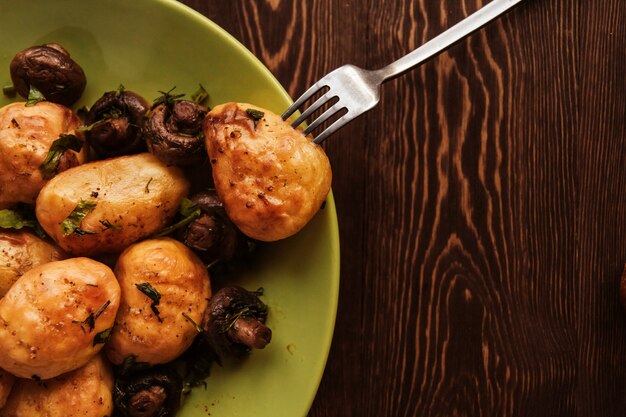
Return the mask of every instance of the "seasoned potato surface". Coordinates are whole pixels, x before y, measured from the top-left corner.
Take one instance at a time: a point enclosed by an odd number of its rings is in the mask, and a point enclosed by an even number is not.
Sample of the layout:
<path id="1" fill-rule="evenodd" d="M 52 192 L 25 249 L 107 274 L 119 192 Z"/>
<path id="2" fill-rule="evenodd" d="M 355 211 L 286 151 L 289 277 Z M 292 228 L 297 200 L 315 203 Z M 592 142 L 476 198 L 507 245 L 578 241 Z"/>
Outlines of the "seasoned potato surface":
<path id="1" fill-rule="evenodd" d="M 6 407 L 0 410 L 0 417 L 96 417 L 111 416 L 113 409 L 112 391 L 113 387 L 113 376 L 109 367 L 101 355 L 97 355 L 84 366 L 78 369 L 43 382 L 25 379 L 21 379 L 17 381 L 7 402 Z"/>
<path id="2" fill-rule="evenodd" d="M 12 285 L 23 273 L 36 266 L 49 262 L 62 259 L 66 256 L 60 249 L 29 232 L 23 231 L 13 231 L 5 229 L 0 229 L 0 298 L 2 298 Z"/>
<path id="3" fill-rule="evenodd" d="M 182 199 L 188 192 L 189 183 L 178 168 L 167 166 L 149 153 L 145 153 L 88 163 L 61 173 L 51 180 L 42 190 L 37 200 L 36 215 L 43 228 L 64 250 L 75 255 L 90 256 L 97 254 L 120 252 L 132 243 L 161 229 L 175 216 Z M 72 231 L 64 227 L 64 221 L 78 208 L 88 205 L 92 207 L 81 221 L 78 228 Z"/>
<path id="4" fill-rule="evenodd" d="M 169 238 L 143 240 L 131 246 L 121 254 L 115 268 L 115 274 L 121 286 L 122 298 L 114 329 L 105 349 L 110 360 L 115 364 L 121 364 L 128 355 L 135 355 L 136 362 L 147 362 L 151 364 L 159 364 L 168 362 L 176 358 L 188 348 L 198 333 L 192 321 L 199 324 L 211 294 L 209 277 L 205 266 L 193 252 L 180 242 Z M 153 304 L 158 295 L 158 304 Z"/>
<path id="5" fill-rule="evenodd" d="M 5 207 L 13 203 L 20 202 L 33 204 L 39 192 L 46 182 L 38 168 L 44 161 L 53 142 L 62 134 L 73 133 L 81 123 L 80 119 L 68 108 L 61 105 L 48 102 L 40 102 L 33 106 L 26 107 L 24 102 L 16 102 L 0 108 L 0 207 Z M 83 145 L 83 150 L 79 153 L 70 150 L 62 157 L 61 166 L 68 165 L 72 166 L 84 162 L 87 148 Z"/>
<path id="6" fill-rule="evenodd" d="M 322 149 L 299 131 L 294 129 L 277 115 L 265 109 L 247 103 L 228 103 L 214 107 L 204 120 L 203 129 L 217 192 L 223 202 L 228 215 L 238 228 L 248 236 L 261 241 L 274 241 L 293 235 L 306 225 L 320 208 L 330 189 L 332 175 L 329 160 Z"/>
<path id="7" fill-rule="evenodd" d="M 22 378 L 48 379 L 83 366 L 101 349 L 108 333 L 114 322 L 120 299 L 120 287 L 111 269 L 105 265 L 87 258 L 74 258 L 44 264 L 27 271 L 17 281 L 0 301 L 0 368 Z"/>

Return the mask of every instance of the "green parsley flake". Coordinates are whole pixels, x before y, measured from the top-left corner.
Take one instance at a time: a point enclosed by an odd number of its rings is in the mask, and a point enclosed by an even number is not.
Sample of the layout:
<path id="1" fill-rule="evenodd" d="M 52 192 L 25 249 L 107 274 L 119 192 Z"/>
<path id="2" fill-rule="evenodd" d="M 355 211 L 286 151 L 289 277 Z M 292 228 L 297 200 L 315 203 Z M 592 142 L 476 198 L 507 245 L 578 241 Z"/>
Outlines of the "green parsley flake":
<path id="1" fill-rule="evenodd" d="M 80 234 L 78 235 L 89 233 L 80 229 L 80 226 L 83 219 L 96 207 L 97 203 L 91 200 L 81 200 L 79 203 L 66 219 L 60 224 L 64 236 L 71 235 L 69 234 L 75 233 Z"/>

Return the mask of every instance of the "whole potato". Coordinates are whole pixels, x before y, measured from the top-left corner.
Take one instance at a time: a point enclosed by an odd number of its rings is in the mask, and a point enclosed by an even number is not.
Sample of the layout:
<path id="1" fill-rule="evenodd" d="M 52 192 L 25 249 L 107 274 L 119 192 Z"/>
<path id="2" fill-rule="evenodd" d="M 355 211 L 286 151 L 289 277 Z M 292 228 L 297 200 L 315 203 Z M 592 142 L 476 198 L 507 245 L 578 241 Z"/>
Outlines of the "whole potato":
<path id="1" fill-rule="evenodd" d="M 189 183 L 178 168 L 167 166 L 154 156 L 148 153 L 138 154 L 88 163 L 74 168 L 57 175 L 42 189 L 36 203 L 36 215 L 42 227 L 57 243 L 61 248 L 74 255 L 91 256 L 96 254 L 120 252 L 133 242 L 150 235 L 166 226 L 174 217 L 183 198 L 188 193 Z M 65 222 L 75 209 L 87 208 L 85 218 L 75 223 L 76 229 L 68 229 Z"/>
<path id="2" fill-rule="evenodd" d="M 115 273 L 121 287 L 122 297 L 113 332 L 105 348 L 108 358 L 115 364 L 121 364 L 129 355 L 134 355 L 137 362 L 146 362 L 154 365 L 169 362 L 184 352 L 191 344 L 197 334 L 196 328 L 189 319 L 199 325 L 211 294 L 209 275 L 205 266 L 193 252 L 180 242 L 169 238 L 143 240 L 131 246 L 121 254 L 115 268 Z"/>
<path id="3" fill-rule="evenodd" d="M 100 351 L 113 325 L 120 300 L 120 287 L 111 269 L 103 264 L 87 258 L 74 258 L 44 264 L 25 272 L 0 301 L 0 367 L 14 375 L 23 378 L 48 379 L 81 367 Z"/>
<path id="4" fill-rule="evenodd" d="M 4 295 L 20 276 L 30 269 L 34 267 L 45 263 L 62 259 L 66 257 L 64 253 L 60 249 L 29 232 L 23 231 L 12 231 L 4 229 L 0 229 L 0 297 L 1 299 Z"/>
<path id="5" fill-rule="evenodd" d="M 16 102 L 0 108 L 0 206 L 18 202 L 33 204 L 39 192 L 46 182 L 39 168 L 44 161 L 53 142 L 59 138 L 61 134 L 72 134 L 81 123 L 80 119 L 68 108 L 61 105 L 48 102 L 40 102 L 33 106 L 27 106 L 22 102 Z M 58 168 L 61 170 L 84 162 L 86 155 L 86 145 L 81 149 L 80 154 L 68 149 L 62 156 Z"/>
<path id="6" fill-rule="evenodd" d="M 15 381 L 15 377 L 9 373 L 1 369 L 0 370 L 0 416 L 2 415 L 1 410 L 4 406 L 11 391 Z"/>
<path id="7" fill-rule="evenodd" d="M 109 367 L 101 355 L 97 355 L 84 366 L 78 369 L 43 382 L 25 379 L 21 379 L 16 382 L 12 392 L 4 408 L 0 410 L 0 417 L 100 417 L 112 415 L 113 407 L 112 393 L 113 383 L 113 376 Z"/>
<path id="8" fill-rule="evenodd" d="M 206 146 L 210 159 L 216 190 L 230 219 L 246 236 L 263 241 L 274 241 L 293 235 L 308 223 L 319 209 L 329 193 L 332 176 L 329 160 L 320 146 L 315 144 L 299 130 L 295 130 L 279 116 L 267 110 L 245 103 L 227 103 L 215 107 L 207 115 L 203 124 Z"/>

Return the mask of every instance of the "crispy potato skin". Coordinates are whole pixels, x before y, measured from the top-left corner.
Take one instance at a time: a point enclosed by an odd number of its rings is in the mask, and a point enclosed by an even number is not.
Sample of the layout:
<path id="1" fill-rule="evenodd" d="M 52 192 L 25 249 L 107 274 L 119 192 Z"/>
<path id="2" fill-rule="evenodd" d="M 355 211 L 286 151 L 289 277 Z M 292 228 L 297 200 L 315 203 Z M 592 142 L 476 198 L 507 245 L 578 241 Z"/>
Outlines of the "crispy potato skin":
<path id="1" fill-rule="evenodd" d="M 1 369 L 0 370 L 0 416 L 2 415 L 1 410 L 4 406 L 11 391 L 15 381 L 15 377 L 9 373 Z"/>
<path id="2" fill-rule="evenodd" d="M 121 254 L 115 268 L 115 273 L 121 286 L 122 298 L 114 329 L 105 349 L 108 357 L 114 364 L 121 364 L 128 355 L 135 355 L 138 362 L 147 362 L 154 365 L 168 362 L 176 358 L 188 348 L 197 334 L 195 327 L 181 313 L 187 314 L 195 323 L 200 323 L 211 295 L 210 280 L 205 266 L 193 252 L 180 242 L 169 238 L 144 240 L 131 246 Z M 158 306 L 160 321 L 151 308 L 152 300 L 135 286 L 146 282 L 153 286 L 161 296 Z"/>
<path id="3" fill-rule="evenodd" d="M 109 367 L 101 355 L 97 355 L 84 366 L 78 369 L 49 380 L 44 383 L 25 379 L 21 379 L 16 382 L 5 408 L 0 410 L 0 417 L 96 417 L 111 416 L 113 409 L 112 391 L 113 385 L 113 376 Z"/>
<path id="4" fill-rule="evenodd" d="M 81 123 L 80 119 L 67 107 L 49 102 L 41 102 L 27 108 L 24 102 L 16 102 L 0 108 L 0 206 L 18 202 L 33 204 L 39 192 L 46 182 L 42 177 L 39 167 L 45 159 L 53 141 L 59 138 L 61 134 L 73 133 Z M 70 152 L 76 156 L 78 163 L 84 162 L 86 155 L 86 145 L 80 153 Z"/>
<path id="5" fill-rule="evenodd" d="M 60 260 L 66 257 L 62 250 L 30 233 L 25 231 L 10 231 L 6 229 L 0 229 L 0 298 L 2 298 L 19 277 L 27 271 L 34 267 L 48 262 Z"/>
<path id="6" fill-rule="evenodd" d="M 120 300 L 120 287 L 111 269 L 105 265 L 87 258 L 74 258 L 43 264 L 28 271 L 18 279 L 0 302 L 0 367 L 18 377 L 48 379 L 81 367 L 100 351 L 103 345 L 93 343 L 95 335 L 112 327 Z M 107 302 L 111 302 L 94 321 L 94 329 L 84 322 L 89 316 L 98 312 Z"/>
<path id="7" fill-rule="evenodd" d="M 74 255 L 89 256 L 104 253 L 118 253 L 135 241 L 148 236 L 166 226 L 176 213 L 183 197 L 188 193 L 189 183 L 178 168 L 167 166 L 149 153 L 144 153 L 88 163 L 61 173 L 52 179 L 41 191 L 36 203 L 36 215 L 43 228 L 57 243 L 61 248 Z M 96 203 L 96 207 L 82 221 L 80 225 L 81 230 L 95 233 L 81 235 L 74 233 L 65 236 L 60 225 L 82 200 L 90 200 Z M 108 221 L 113 227 L 105 226 Z"/>
<path id="8" fill-rule="evenodd" d="M 320 208 L 330 189 L 332 177 L 330 163 L 322 148 L 312 142 L 299 131 L 294 129 L 277 115 L 269 111 L 247 103 L 227 103 L 215 107 L 204 120 L 203 127 L 217 193 L 223 202 L 228 215 L 238 228 L 249 237 L 263 241 L 274 241 L 293 235 L 308 223 Z M 247 109 L 261 110 L 265 116 L 255 124 Z"/>

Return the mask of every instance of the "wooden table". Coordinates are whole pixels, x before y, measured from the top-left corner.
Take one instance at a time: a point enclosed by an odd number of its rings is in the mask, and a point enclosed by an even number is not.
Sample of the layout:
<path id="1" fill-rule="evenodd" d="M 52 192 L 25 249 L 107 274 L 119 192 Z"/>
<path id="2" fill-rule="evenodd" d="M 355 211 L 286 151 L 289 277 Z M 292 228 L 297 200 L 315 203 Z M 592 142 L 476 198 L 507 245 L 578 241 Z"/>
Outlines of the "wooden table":
<path id="1" fill-rule="evenodd" d="M 623 0 L 527 0 L 508 15 L 407 76 L 386 85 L 378 108 L 324 143 L 334 169 L 333 188 L 338 210 L 342 252 L 340 301 L 333 347 L 311 416 L 533 416 L 626 416 L 626 316 L 619 305 L 617 288 L 626 255 L 626 4 Z M 481 0 L 256 0 L 184 0 L 188 4 L 226 29 L 258 56 L 294 97 L 325 73 L 346 62 L 373 69 L 393 61 L 480 7 Z"/>

